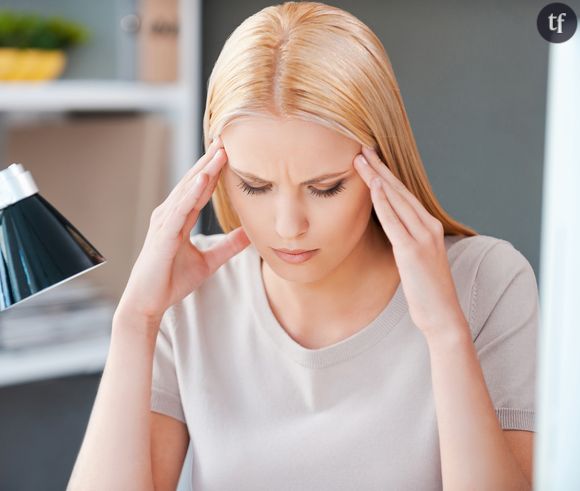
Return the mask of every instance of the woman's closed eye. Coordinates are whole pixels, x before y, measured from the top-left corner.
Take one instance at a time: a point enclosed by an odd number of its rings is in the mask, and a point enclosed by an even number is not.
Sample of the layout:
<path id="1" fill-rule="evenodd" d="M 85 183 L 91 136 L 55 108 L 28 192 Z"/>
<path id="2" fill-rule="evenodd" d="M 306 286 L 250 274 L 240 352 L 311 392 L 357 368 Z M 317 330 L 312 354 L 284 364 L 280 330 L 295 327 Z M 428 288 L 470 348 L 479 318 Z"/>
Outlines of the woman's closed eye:
<path id="1" fill-rule="evenodd" d="M 323 190 L 311 187 L 310 188 L 311 193 L 315 196 L 320 197 L 330 197 L 335 195 L 341 191 L 345 189 L 343 185 L 344 179 L 339 181 L 336 185 L 329 189 Z M 271 185 L 260 187 L 255 187 L 251 186 L 241 179 L 238 185 L 243 191 L 250 195 L 257 194 L 261 194 L 266 192 L 270 190 Z"/>

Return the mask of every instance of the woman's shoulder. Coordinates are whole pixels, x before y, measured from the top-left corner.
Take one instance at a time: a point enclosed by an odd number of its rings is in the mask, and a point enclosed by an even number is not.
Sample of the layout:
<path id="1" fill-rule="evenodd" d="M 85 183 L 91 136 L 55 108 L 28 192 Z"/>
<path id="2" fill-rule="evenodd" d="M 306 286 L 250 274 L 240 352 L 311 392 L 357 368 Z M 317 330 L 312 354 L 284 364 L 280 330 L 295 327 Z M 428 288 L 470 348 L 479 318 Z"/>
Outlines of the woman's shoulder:
<path id="1" fill-rule="evenodd" d="M 506 304 L 508 311 L 516 306 L 533 305 L 537 300 L 538 291 L 535 273 L 530 263 L 524 254 L 508 240 L 487 235 L 479 235 L 459 238 L 448 251 L 455 277 L 469 293 L 468 309 L 470 322 L 475 330 L 479 329 L 500 301 Z"/>
<path id="2" fill-rule="evenodd" d="M 459 261 L 465 268 L 469 266 L 477 271 L 482 269 L 486 271 L 492 270 L 502 275 L 509 275 L 523 268 L 532 268 L 524 253 L 517 248 L 513 243 L 508 240 L 488 235 L 480 234 L 472 236 L 446 236 L 446 240 L 452 241 L 448 251 L 450 258 L 455 262 Z"/>

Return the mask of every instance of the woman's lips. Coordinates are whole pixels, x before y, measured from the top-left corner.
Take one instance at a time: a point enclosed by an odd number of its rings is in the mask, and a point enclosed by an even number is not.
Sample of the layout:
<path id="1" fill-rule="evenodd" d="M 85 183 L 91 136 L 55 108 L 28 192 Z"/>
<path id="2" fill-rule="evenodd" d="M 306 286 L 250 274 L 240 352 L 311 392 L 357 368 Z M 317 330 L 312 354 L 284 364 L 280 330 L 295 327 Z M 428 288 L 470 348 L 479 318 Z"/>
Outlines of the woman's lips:
<path id="1" fill-rule="evenodd" d="M 291 264 L 297 264 L 302 263 L 308 260 L 316 254 L 318 253 L 319 249 L 304 252 L 297 254 L 293 254 L 282 252 L 276 249 L 273 249 L 277 256 L 283 260 Z"/>

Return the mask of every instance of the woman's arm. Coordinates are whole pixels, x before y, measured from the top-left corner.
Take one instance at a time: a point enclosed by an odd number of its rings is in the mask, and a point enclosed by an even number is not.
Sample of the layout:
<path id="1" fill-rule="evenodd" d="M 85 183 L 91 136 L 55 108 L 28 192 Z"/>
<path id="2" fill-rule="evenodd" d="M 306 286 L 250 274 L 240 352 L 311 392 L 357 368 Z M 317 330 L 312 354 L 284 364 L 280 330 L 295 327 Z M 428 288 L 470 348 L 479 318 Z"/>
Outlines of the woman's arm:
<path id="1" fill-rule="evenodd" d="M 143 247 L 131 271 L 129 279 L 114 316 L 109 353 L 85 436 L 67 488 L 70 491 L 134 490 L 145 491 L 154 489 L 152 472 L 151 403 L 153 364 L 158 332 L 165 311 L 194 291 L 210 276 L 227 261 L 250 244 L 250 240 L 241 226 L 229 232 L 207 250 L 199 250 L 192 241 L 191 233 L 201 211 L 211 197 L 227 158 L 218 135 L 208 150 L 182 178 L 162 203 L 153 210 Z M 183 426 L 181 436 L 174 439 L 177 445 L 184 440 Z"/>
<path id="2" fill-rule="evenodd" d="M 153 358 L 160 319 L 152 319 L 133 314 L 131 310 L 121 307 L 115 311 L 109 352 L 85 435 L 67 487 L 67 491 L 137 490 L 141 491 L 154 490 L 151 463 L 150 406 Z"/>
<path id="3" fill-rule="evenodd" d="M 446 248 L 443 223 L 432 215 L 409 189 L 396 177 L 374 149 L 363 145 L 361 154 L 354 158 L 355 167 L 371 190 L 373 205 L 382 226 L 391 243 L 412 320 L 425 336 L 429 347 L 433 389 L 439 429 L 443 486 L 447 490 L 474 489 L 474 485 L 482 489 L 500 490 L 530 489 L 530 484 L 502 432 L 471 335 L 471 330 L 460 303 Z M 519 319 L 506 317 L 501 325 L 507 324 L 511 335 L 523 328 L 535 330 L 537 321 L 537 287 L 533 270 L 523 255 L 512 246 L 489 271 L 487 281 L 498 288 L 506 281 L 505 288 L 511 285 L 509 299 L 503 294 L 501 305 L 497 302 L 494 308 L 504 316 L 520 307 L 524 298 L 531 300 L 536 296 L 536 302 L 528 302 L 529 311 L 518 313 Z M 529 350 L 536 331 L 526 330 L 526 345 Z"/>
<path id="4" fill-rule="evenodd" d="M 499 423 L 485 381 L 476 350 L 471 338 L 469 326 L 451 326 L 455 328 L 436 330 L 426 337 L 430 353 L 432 380 L 438 425 L 441 459 L 443 487 L 446 491 L 457 490 L 474 489 L 474 483 L 479 489 L 502 490 L 531 490 L 531 477 L 527 478 L 510 448 Z"/>

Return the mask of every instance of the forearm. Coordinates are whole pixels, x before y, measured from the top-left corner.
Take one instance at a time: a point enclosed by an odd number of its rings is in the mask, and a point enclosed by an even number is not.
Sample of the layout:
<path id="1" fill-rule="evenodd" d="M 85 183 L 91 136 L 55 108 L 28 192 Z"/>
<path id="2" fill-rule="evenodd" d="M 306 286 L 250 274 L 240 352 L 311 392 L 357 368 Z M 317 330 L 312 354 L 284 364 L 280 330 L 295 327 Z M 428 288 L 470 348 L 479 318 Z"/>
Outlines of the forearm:
<path id="1" fill-rule="evenodd" d="M 471 489 L 492 490 L 529 490 L 531 487 L 519 466 L 505 439 L 489 394 L 468 325 L 464 325 L 459 328 L 451 329 L 427 337 L 431 361 L 432 383 L 437 416 L 440 446 L 443 486 L 446 491 Z"/>
<path id="2" fill-rule="evenodd" d="M 153 357 L 158 323 L 132 315 L 117 308 L 113 322 L 111 341 L 107 359 L 87 428 L 68 486 L 66 491 L 119 490 L 144 490 L 153 489 L 150 443 L 150 404 Z"/>

